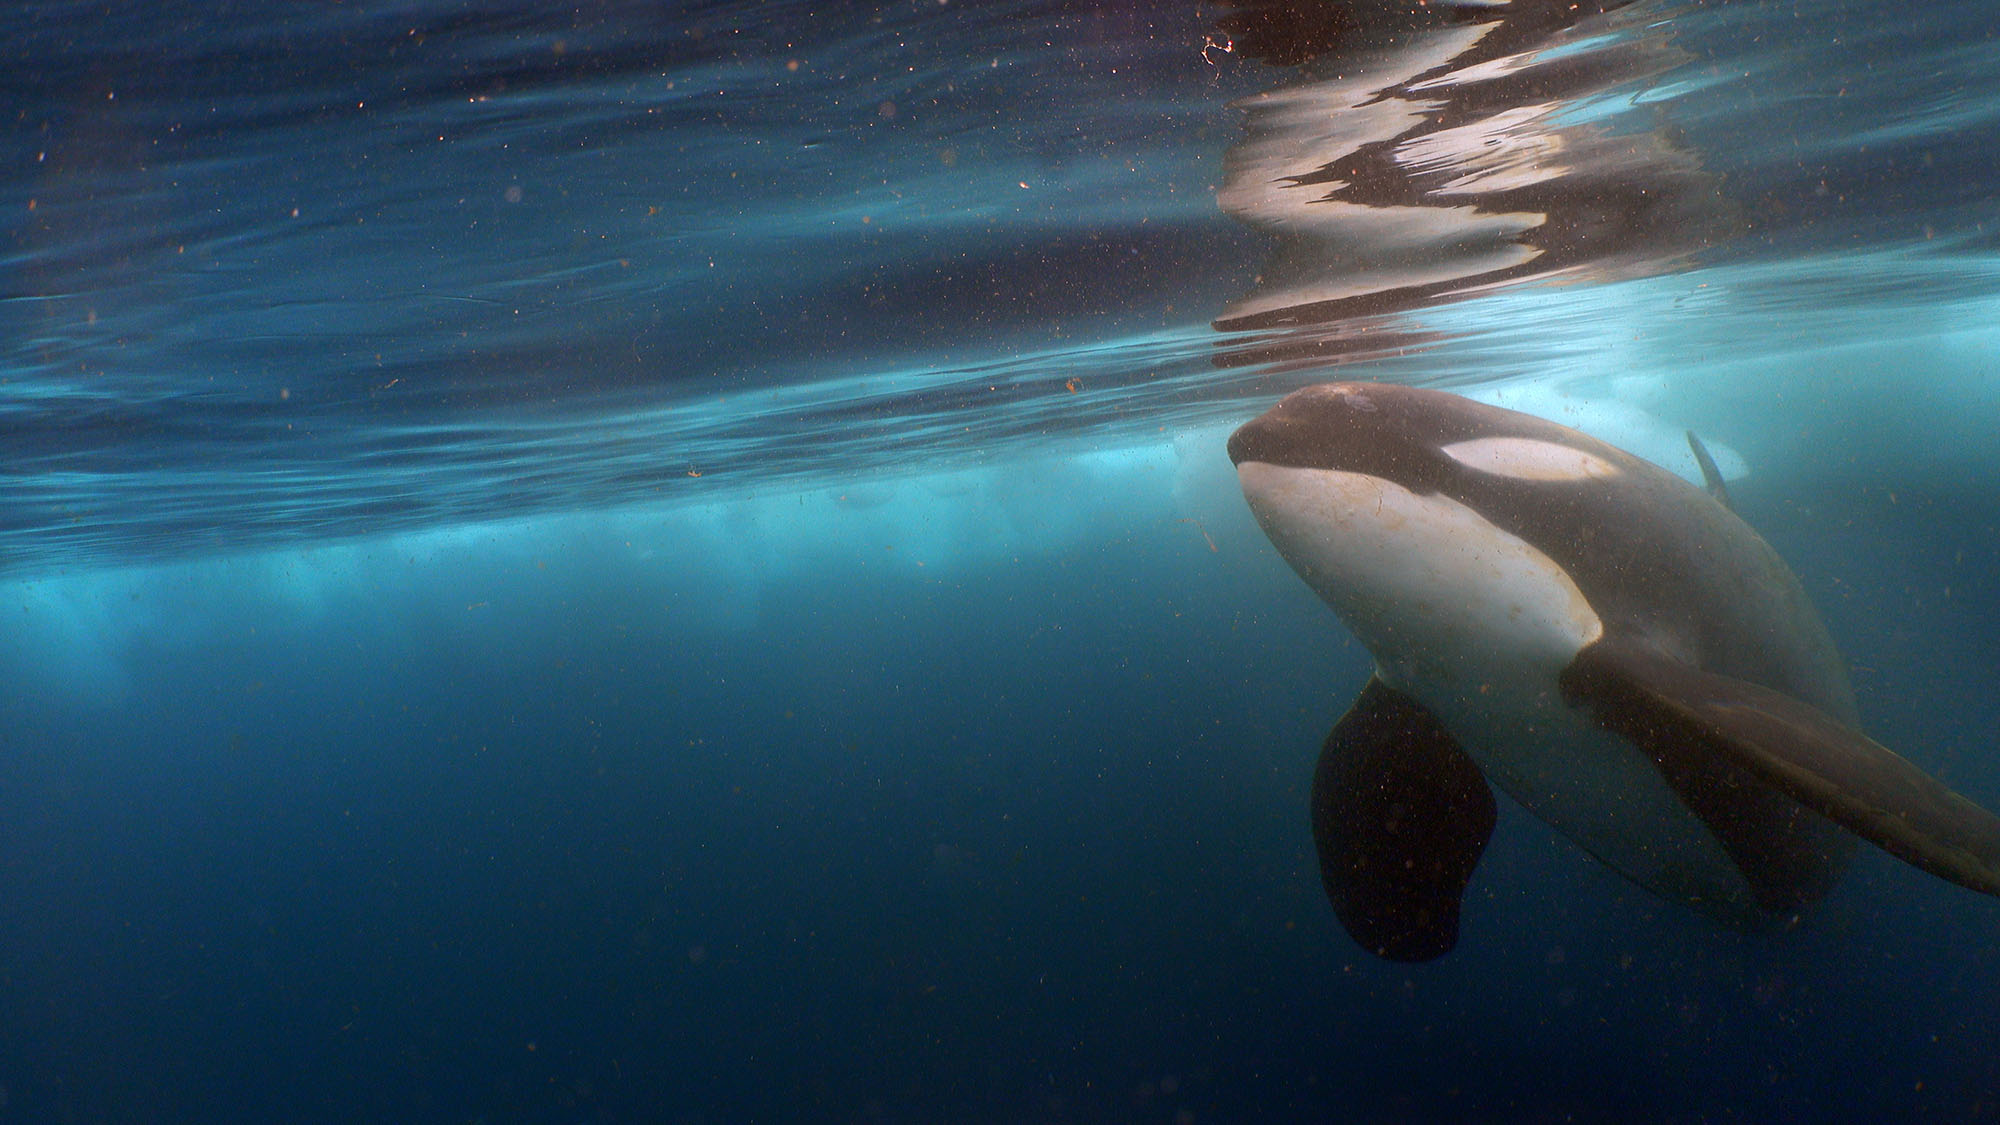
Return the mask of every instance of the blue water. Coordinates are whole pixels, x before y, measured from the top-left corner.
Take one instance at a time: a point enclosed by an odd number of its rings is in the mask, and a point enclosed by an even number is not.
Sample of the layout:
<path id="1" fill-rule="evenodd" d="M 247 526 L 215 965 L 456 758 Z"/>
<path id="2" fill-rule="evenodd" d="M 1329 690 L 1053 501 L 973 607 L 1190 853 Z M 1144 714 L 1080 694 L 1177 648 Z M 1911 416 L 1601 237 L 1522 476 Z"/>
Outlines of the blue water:
<path id="1" fill-rule="evenodd" d="M 1318 887 L 1305 800 L 1317 744 L 1368 673 L 1368 657 L 1273 553 L 1236 494 L 1222 440 L 1287 389 L 1336 376 L 1446 385 L 1582 427 L 1678 469 L 1689 426 L 1725 461 L 1738 509 L 1791 560 L 1849 658 L 1870 732 L 1988 807 L 2000 807 L 2000 445 L 2000 10 L 1983 3 L 1229 6 L 1063 3 L 230 5 L 16 4 L 0 57 L 0 1114 L 0 1122 L 1988 1121 L 2000 1113 L 2000 905 L 1869 852 L 1797 931 L 1745 937 L 1649 897 L 1510 804 L 1474 882 L 1458 951 L 1420 967 L 1374 961 L 1342 934 Z"/>

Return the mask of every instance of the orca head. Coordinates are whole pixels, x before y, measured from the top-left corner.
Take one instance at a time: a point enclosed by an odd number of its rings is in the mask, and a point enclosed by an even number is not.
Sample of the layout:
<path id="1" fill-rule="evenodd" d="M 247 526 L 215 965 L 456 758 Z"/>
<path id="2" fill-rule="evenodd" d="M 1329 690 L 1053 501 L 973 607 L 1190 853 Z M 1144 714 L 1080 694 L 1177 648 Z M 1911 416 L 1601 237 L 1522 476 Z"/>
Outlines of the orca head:
<path id="1" fill-rule="evenodd" d="M 1389 480 L 1417 493 L 1445 492 L 1466 503 L 1495 480 L 1552 483 L 1616 479 L 1628 469 L 1630 456 L 1581 433 L 1541 419 L 1437 390 L 1386 384 L 1332 383 L 1299 389 L 1234 433 L 1227 446 L 1234 464 L 1254 462 L 1298 468 L 1357 472 Z"/>
<path id="2" fill-rule="evenodd" d="M 1561 499 L 1580 483 L 1609 484 L 1628 471 L 1628 456 L 1564 427 L 1438 391 L 1390 385 L 1339 383 L 1301 389 L 1235 432 L 1227 445 L 1248 504 L 1279 552 L 1375 655 L 1382 675 L 1404 687 L 1477 673 L 1448 665 L 1495 666 L 1509 662 L 1553 672 L 1603 633 L 1603 624 L 1569 573 L 1519 529 L 1544 523 L 1507 508 Z"/>

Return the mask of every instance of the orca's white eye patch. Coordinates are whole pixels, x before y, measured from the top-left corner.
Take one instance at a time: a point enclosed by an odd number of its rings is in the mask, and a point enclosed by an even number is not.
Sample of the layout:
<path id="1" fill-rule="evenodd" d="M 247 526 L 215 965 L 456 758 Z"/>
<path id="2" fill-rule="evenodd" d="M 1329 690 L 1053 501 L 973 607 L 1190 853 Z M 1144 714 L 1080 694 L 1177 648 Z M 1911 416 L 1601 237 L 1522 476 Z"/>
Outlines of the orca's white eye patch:
<path id="1" fill-rule="evenodd" d="M 1618 466 L 1594 454 L 1562 444 L 1526 438 L 1493 437 L 1473 439 L 1444 446 L 1442 451 L 1465 466 L 1483 472 L 1522 480 L 1557 481 L 1613 478 L 1622 472 Z"/>

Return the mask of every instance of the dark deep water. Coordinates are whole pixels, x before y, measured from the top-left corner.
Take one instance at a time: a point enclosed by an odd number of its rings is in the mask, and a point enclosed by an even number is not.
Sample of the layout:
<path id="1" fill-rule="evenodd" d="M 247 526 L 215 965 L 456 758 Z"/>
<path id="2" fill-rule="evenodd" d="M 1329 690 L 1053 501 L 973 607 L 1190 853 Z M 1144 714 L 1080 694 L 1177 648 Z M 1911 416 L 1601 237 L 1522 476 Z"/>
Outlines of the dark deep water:
<path id="1" fill-rule="evenodd" d="M 1799 930 L 1746 938 L 1646 896 L 1506 801 L 1453 955 L 1420 967 L 1373 961 L 1341 933 L 1319 889 L 1305 810 L 1313 753 L 1368 671 L 1368 657 L 1270 549 L 1235 493 L 1222 439 L 1284 390 L 1334 373 L 1467 388 L 1671 462 L 1689 425 L 1723 454 L 1739 509 L 1794 565 L 1850 660 L 1870 732 L 1989 807 L 2000 806 L 2000 469 L 1995 468 L 2000 13 L 1983 3 L 1520 5 L 1491 9 L 994 3 L 465 5 L 17 4 L 0 75 L 0 939 L 0 1122 L 1990 1121 L 2000 1117 L 2000 905 L 1869 852 Z"/>

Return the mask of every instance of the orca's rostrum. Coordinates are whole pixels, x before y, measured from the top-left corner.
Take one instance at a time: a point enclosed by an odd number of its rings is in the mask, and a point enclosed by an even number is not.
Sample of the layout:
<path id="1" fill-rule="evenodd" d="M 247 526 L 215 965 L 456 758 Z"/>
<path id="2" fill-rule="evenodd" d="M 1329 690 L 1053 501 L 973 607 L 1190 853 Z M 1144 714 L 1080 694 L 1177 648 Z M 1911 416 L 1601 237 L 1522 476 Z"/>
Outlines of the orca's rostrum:
<path id="1" fill-rule="evenodd" d="M 1329 384 L 1297 391 L 1233 434 L 1228 447 L 1248 504 L 1275 547 L 1374 655 L 1376 672 L 1326 740 L 1313 783 L 1312 818 L 1324 886 L 1343 925 L 1362 946 L 1391 960 L 1431 960 L 1457 941 L 1461 897 L 1495 824 L 1494 784 L 1598 858 L 1653 892 L 1740 926 L 1794 918 L 1829 890 L 1858 836 L 1931 873 L 1985 893 L 2000 894 L 2000 821 L 1860 732 L 1843 661 L 1795 577 L 1771 547 L 1726 507 L 1712 464 L 1695 442 L 1711 492 L 1612 446 L 1558 424 L 1439 391 L 1389 385 Z"/>

